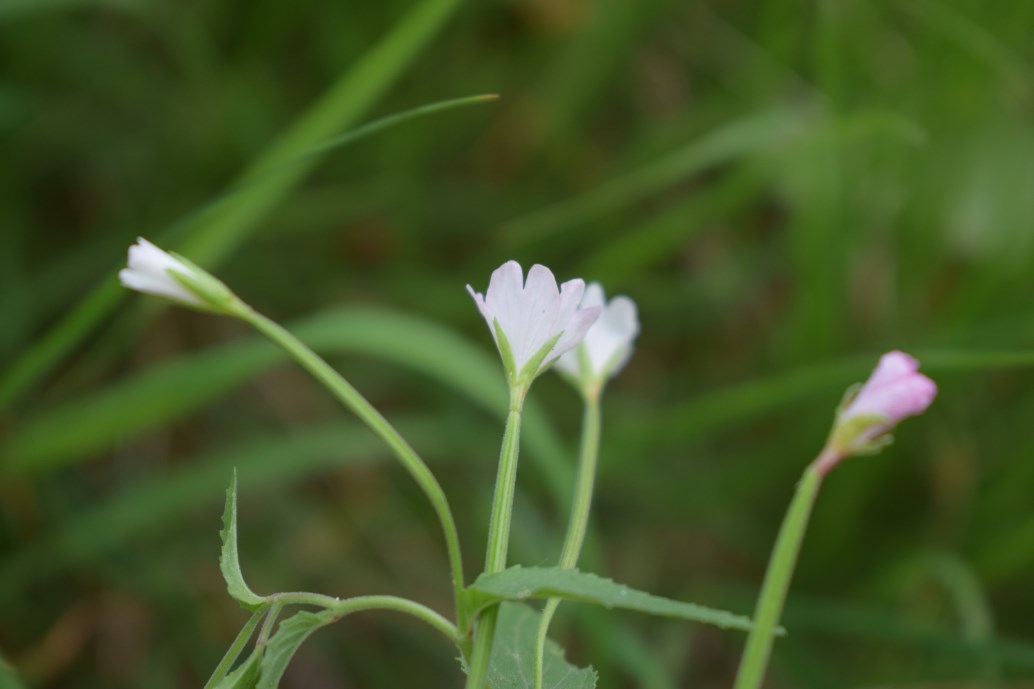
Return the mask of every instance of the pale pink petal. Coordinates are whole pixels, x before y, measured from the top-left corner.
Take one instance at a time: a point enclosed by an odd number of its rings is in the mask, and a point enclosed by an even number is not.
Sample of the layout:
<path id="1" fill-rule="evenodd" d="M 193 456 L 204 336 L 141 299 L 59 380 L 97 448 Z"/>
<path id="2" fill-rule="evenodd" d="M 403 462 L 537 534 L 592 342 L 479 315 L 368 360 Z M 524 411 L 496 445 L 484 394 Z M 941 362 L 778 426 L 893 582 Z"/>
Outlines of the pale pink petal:
<path id="1" fill-rule="evenodd" d="M 517 372 L 521 371 L 529 360 L 537 354 L 552 340 L 557 339 L 539 371 L 570 348 L 577 345 L 591 321 L 584 323 L 586 317 L 597 315 L 578 308 L 585 288 L 582 280 L 572 280 L 558 287 L 552 272 L 547 268 L 538 264 L 531 266 L 525 282 L 519 263 L 509 261 L 493 272 L 488 289 L 483 297 L 468 285 L 468 290 L 490 327 L 497 320 L 511 347 Z"/>
<path id="2" fill-rule="evenodd" d="M 581 299 L 580 306 L 585 307 L 598 306 L 602 308 L 605 306 L 605 294 L 603 289 L 599 282 L 594 281 L 586 285 L 584 290 L 584 294 Z"/>
<path id="3" fill-rule="evenodd" d="M 592 327 L 584 340 L 594 372 L 598 374 L 603 373 L 605 368 L 610 367 L 607 373 L 613 375 L 622 369 L 632 353 L 632 343 L 639 333 L 639 326 L 636 307 L 632 300 L 624 296 L 617 296 L 604 309 L 596 323 Z"/>
<path id="4" fill-rule="evenodd" d="M 563 354 L 557 361 L 558 368 L 578 378 L 585 377 L 587 382 L 595 381 L 614 376 L 627 362 L 632 352 L 632 344 L 640 331 L 635 304 L 629 297 L 619 296 L 607 303 L 604 292 L 599 283 L 593 282 L 587 286 L 581 301 L 581 309 L 591 306 L 602 307 L 601 314 L 585 335 L 580 346 Z M 584 349 L 588 359 L 589 371 L 581 371 L 581 358 L 579 352 Z"/>
<path id="5" fill-rule="evenodd" d="M 582 341 L 589 329 L 598 318 L 601 311 L 600 306 L 577 310 L 568 322 L 562 336 L 544 362 L 543 366 L 547 366 L 554 361 L 561 355 L 573 349 Z"/>
<path id="6" fill-rule="evenodd" d="M 877 367 L 841 416 L 843 420 L 863 415 L 883 416 L 887 418 L 886 428 L 892 427 L 905 418 L 923 413 L 936 397 L 937 388 L 934 382 L 918 371 L 919 362 L 912 357 L 899 351 L 894 351 L 883 355 Z"/>

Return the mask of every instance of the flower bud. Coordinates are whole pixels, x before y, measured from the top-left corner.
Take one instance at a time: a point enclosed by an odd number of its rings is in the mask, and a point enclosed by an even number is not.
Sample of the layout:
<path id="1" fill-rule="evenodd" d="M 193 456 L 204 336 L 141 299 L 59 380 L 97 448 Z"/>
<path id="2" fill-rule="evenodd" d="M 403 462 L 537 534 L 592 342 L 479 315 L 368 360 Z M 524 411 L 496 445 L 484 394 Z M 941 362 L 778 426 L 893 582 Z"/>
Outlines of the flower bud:
<path id="1" fill-rule="evenodd" d="M 819 466 L 823 473 L 844 456 L 877 452 L 892 440 L 888 433 L 904 418 L 921 414 L 929 407 L 937 393 L 937 386 L 931 379 L 918 372 L 919 361 L 901 351 L 892 351 L 883 355 L 874 371 L 863 385 L 849 392 L 837 415 L 827 448 L 827 457 Z"/>
<path id="2" fill-rule="evenodd" d="M 143 238 L 138 238 L 137 243 L 129 248 L 127 267 L 119 272 L 120 283 L 127 288 L 165 298 L 189 307 L 220 313 L 231 314 L 241 304 L 238 298 L 219 280 L 181 256 L 163 250 Z"/>

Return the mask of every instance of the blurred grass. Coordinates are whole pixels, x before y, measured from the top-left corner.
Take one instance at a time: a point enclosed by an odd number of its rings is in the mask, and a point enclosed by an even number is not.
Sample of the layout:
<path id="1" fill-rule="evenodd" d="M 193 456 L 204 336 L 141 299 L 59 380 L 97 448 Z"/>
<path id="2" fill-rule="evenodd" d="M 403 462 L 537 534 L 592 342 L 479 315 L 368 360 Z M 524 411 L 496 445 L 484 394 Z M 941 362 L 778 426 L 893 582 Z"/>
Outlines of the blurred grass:
<path id="1" fill-rule="evenodd" d="M 1003 685 L 1034 679 L 1031 575 L 1034 570 L 1034 444 L 1029 436 L 1034 376 L 1034 112 L 1034 3 L 963 0 L 792 3 L 540 0 L 478 5 L 447 0 L 350 5 L 301 3 L 35 2 L 7 0 L 0 10 L 0 371 L 7 403 L 0 424 L 0 650 L 34 687 L 199 686 L 243 620 L 223 593 L 216 562 L 219 501 L 232 465 L 241 468 L 242 552 L 249 575 L 265 587 L 317 587 L 336 594 L 396 592 L 448 609 L 444 557 L 422 498 L 364 433 L 306 378 L 234 324 L 141 301 L 121 310 L 122 295 L 107 278 L 137 234 L 168 240 L 270 315 L 291 323 L 409 433 L 437 472 L 456 509 L 471 575 L 480 560 L 504 394 L 490 341 L 462 286 L 484 287 L 491 269 L 509 257 L 595 280 L 638 301 L 644 330 L 634 360 L 608 393 L 596 519 L 586 564 L 644 590 L 749 612 L 779 518 L 801 468 L 823 439 L 840 393 L 891 346 L 915 352 L 942 388 L 931 414 L 902 426 L 897 445 L 880 457 L 845 463 L 823 488 L 786 615 L 791 635 L 775 649 L 772 686 Z M 610 687 L 727 686 L 742 637 L 573 607 L 557 619 L 573 660 L 593 662 Z M 325 631 L 305 648 L 285 686 L 458 686 L 453 657 L 401 621 L 367 616 Z M 515 529 L 515 559 L 541 565 L 556 557 L 579 415 L 575 395 L 553 376 L 535 383 Z M 297 157 L 380 118 L 464 93 L 501 93 L 496 107 L 449 110 L 301 160 Z"/>

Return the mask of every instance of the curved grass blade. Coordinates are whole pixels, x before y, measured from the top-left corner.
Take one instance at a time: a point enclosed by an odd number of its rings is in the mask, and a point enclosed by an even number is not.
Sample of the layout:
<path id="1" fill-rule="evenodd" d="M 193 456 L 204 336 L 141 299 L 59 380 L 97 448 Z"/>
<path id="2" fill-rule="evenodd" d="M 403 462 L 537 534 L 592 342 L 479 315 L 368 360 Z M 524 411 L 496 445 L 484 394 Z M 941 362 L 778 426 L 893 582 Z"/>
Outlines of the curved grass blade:
<path id="1" fill-rule="evenodd" d="M 423 0 L 395 25 L 391 32 L 372 48 L 352 67 L 276 141 L 245 170 L 234 186 L 247 189 L 247 193 L 230 194 L 189 225 L 183 242 L 171 247 L 207 268 L 212 268 L 222 260 L 252 232 L 263 218 L 296 188 L 318 157 L 305 155 L 336 133 L 353 125 L 394 82 L 436 34 L 459 5 L 461 0 Z M 111 277 L 104 280 L 18 360 L 0 380 L 0 409 L 8 408 L 68 356 L 118 304 L 123 293 Z M 300 156 L 305 158 L 294 165 L 284 165 Z"/>
<path id="2" fill-rule="evenodd" d="M 73 400 L 24 422 L 0 444 L 0 471 L 36 473 L 81 460 L 118 442 L 169 422 L 200 407 L 285 358 L 278 349 L 258 337 L 221 346 L 162 365 L 83 400 Z M 506 413 L 507 390 L 496 358 L 446 328 L 426 320 L 382 310 L 357 308 L 329 311 L 306 320 L 291 329 L 321 355 L 360 354 L 407 367 L 436 379 L 462 394 L 478 406 L 502 418 Z M 541 408 L 530 400 L 525 410 L 528 449 L 559 505 L 565 503 L 573 471 L 562 446 Z"/>
<path id="3" fill-rule="evenodd" d="M 785 145 L 814 125 L 814 119 L 797 107 L 784 107 L 751 114 L 725 125 L 697 140 L 654 162 L 599 185 L 575 198 L 559 202 L 510 223 L 503 228 L 513 243 L 527 243 L 543 239 L 571 225 L 589 222 L 664 189 L 679 180 L 731 159 Z"/>

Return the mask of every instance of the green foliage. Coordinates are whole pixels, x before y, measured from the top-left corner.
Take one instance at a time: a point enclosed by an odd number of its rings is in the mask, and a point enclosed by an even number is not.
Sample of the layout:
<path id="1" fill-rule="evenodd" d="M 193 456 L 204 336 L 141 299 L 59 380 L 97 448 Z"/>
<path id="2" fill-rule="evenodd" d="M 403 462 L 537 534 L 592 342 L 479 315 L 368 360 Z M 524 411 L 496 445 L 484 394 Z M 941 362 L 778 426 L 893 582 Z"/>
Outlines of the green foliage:
<path id="1" fill-rule="evenodd" d="M 238 184 L 246 186 L 246 192 L 225 196 L 193 220 L 187 238 L 176 247 L 206 267 L 216 264 L 253 232 L 260 221 L 295 188 L 316 161 L 309 153 L 346 128 L 350 128 L 400 75 L 439 30 L 460 0 L 423 0 L 359 62 L 355 64 L 277 140 L 272 143 L 240 176 Z M 105 281 L 86 297 L 70 316 L 49 332 L 38 345 L 28 351 L 0 382 L 0 407 L 7 407 L 62 360 L 121 301 L 122 293 L 112 289 L 110 281 Z"/>
<path id="2" fill-rule="evenodd" d="M 327 610 L 317 613 L 301 611 L 280 623 L 276 632 L 269 641 L 261 665 L 261 678 L 258 682 L 257 689 L 276 689 L 288 665 L 303 642 L 317 630 L 335 621 L 336 617 L 333 611 Z"/>
<path id="3" fill-rule="evenodd" d="M 138 234 L 183 252 L 332 359 L 428 459 L 455 508 L 471 574 L 480 551 L 506 393 L 496 351 L 462 285 L 480 285 L 505 258 L 548 264 L 560 278 L 591 278 L 638 301 L 644 331 L 633 360 L 606 391 L 596 511 L 582 567 L 731 610 L 750 610 L 791 488 L 829 429 L 838 396 L 892 347 L 915 353 L 942 390 L 928 416 L 904 424 L 881 459 L 843 462 L 823 485 L 783 618 L 793 633 L 774 644 L 771 683 L 794 687 L 1021 684 L 1032 679 L 1034 441 L 1026 431 L 1034 410 L 1034 234 L 1031 3 L 1024 0 L 877 2 L 703 1 L 291 3 L 261 0 L 182 4 L 169 0 L 11 0 L 0 3 L 0 399 L 0 639 L 24 682 L 40 689 L 198 688 L 242 623 L 214 562 L 211 529 L 234 465 L 247 500 L 262 500 L 242 535 L 251 583 L 295 582 L 335 593 L 368 592 L 381 583 L 447 610 L 447 589 L 431 515 L 379 444 L 307 380 L 231 322 L 127 298 L 112 276 Z M 562 621 L 606 683 L 650 689 L 728 685 L 742 635 L 570 605 Z M 578 416 L 576 396 L 548 374 L 535 383 L 526 415 L 510 563 L 555 563 L 569 498 Z M 330 684 L 457 687 L 462 681 L 446 643 L 388 619 L 376 631 L 351 622 L 313 667 Z M 493 107 L 453 109 L 316 153 L 365 126 L 459 94 L 500 92 Z M 970 568 L 966 587 L 920 554 L 935 551 Z M 89 639 L 39 659 L 52 639 Z"/>
<path id="4" fill-rule="evenodd" d="M 220 534 L 222 545 L 219 561 L 221 570 L 231 597 L 240 603 L 243 608 L 256 611 L 266 603 L 266 599 L 254 593 L 245 582 L 240 566 L 237 539 L 237 475 L 235 470 L 229 487 L 226 494 L 226 501 L 223 518 L 224 527 Z"/>
<path id="5" fill-rule="evenodd" d="M 262 611 L 256 611 L 249 618 L 229 648 L 205 685 L 204 689 L 213 689 L 226 683 L 232 667 L 251 639 L 252 635 L 266 613 Z M 244 665 L 251 663 L 253 667 L 257 667 L 257 663 L 252 663 L 258 653 L 258 649 L 249 658 Z"/>
<path id="6" fill-rule="evenodd" d="M 492 689 L 532 689 L 534 685 L 534 664 L 536 637 L 541 615 L 527 605 L 505 602 L 500 604 L 497 632 L 489 661 L 488 682 Z M 546 648 L 543 671 L 543 686 L 555 689 L 594 689 L 596 685 L 596 672 L 591 668 L 576 668 L 565 660 L 563 651 L 556 643 L 549 641 Z"/>
<path id="7" fill-rule="evenodd" d="M 215 689 L 256 689 L 260 680 L 260 676 L 263 660 L 263 649 L 258 648 L 240 666 L 228 674 L 222 681 L 215 685 Z"/>
<path id="8" fill-rule="evenodd" d="M 591 573 L 554 567 L 523 567 L 517 566 L 498 573 L 480 575 L 470 587 L 471 603 L 477 610 L 504 600 L 521 601 L 529 599 L 559 597 L 567 600 L 598 605 L 608 608 L 616 608 L 710 624 L 726 629 L 750 630 L 752 622 L 747 617 L 690 603 L 674 601 L 636 590 Z"/>

